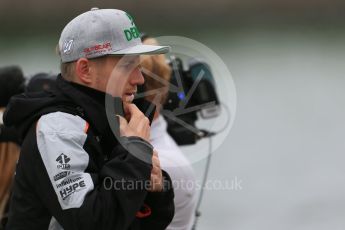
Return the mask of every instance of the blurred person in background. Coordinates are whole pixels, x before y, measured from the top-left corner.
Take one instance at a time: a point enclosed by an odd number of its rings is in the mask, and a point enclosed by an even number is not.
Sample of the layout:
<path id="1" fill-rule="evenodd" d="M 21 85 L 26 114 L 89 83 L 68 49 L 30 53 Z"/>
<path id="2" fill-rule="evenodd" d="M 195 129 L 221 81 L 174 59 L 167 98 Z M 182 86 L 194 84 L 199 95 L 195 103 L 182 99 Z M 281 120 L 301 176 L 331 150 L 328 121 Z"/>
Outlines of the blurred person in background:
<path id="1" fill-rule="evenodd" d="M 20 141 L 16 132 L 15 128 L 6 127 L 3 123 L 3 113 L 11 97 L 17 94 L 24 92 L 25 83 L 25 79 L 23 75 L 22 71 L 19 67 L 15 66 L 6 67 L 0 68 L 0 219 L 1 221 L 0 226 L 0 230 L 5 223 L 7 216 L 7 206 L 11 190 L 14 173 L 17 160 L 18 160 L 20 149 L 18 145 Z"/>
<path id="2" fill-rule="evenodd" d="M 38 73 L 33 76 L 30 79 L 26 87 L 26 92 L 35 92 L 48 91 L 52 91 L 56 88 L 55 87 L 57 75 L 53 75 L 55 74 L 40 72 L 42 73 Z"/>
<path id="3" fill-rule="evenodd" d="M 147 92 L 150 91 L 155 93 L 144 97 L 156 105 L 156 109 L 151 127 L 151 135 L 150 139 L 151 143 L 158 152 L 162 169 L 166 170 L 169 174 L 176 187 L 174 187 L 175 196 L 174 200 L 175 208 L 175 216 L 167 229 L 172 230 L 188 230 L 192 229 L 193 222 L 195 216 L 195 212 L 197 201 L 197 195 L 195 187 L 196 183 L 195 173 L 190 163 L 171 136 L 167 133 L 167 123 L 164 118 L 160 113 L 160 111 L 165 102 L 167 97 L 172 70 L 163 54 L 160 55 L 150 56 L 143 55 L 141 61 L 142 70 L 145 80 L 143 90 Z M 142 36 L 143 44 L 150 45 L 159 45 L 156 39 L 146 36 Z M 159 77 L 164 81 L 157 81 L 152 75 Z"/>

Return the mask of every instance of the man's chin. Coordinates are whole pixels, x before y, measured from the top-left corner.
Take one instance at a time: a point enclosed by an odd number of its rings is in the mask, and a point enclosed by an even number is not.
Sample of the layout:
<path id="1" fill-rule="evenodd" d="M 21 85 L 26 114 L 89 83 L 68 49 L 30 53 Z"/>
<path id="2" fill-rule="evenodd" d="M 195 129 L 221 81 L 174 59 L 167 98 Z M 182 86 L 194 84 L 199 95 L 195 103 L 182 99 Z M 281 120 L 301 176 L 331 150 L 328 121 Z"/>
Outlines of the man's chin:
<path id="1" fill-rule="evenodd" d="M 134 98 L 134 94 L 132 95 L 128 96 L 130 95 L 126 95 L 122 97 L 122 101 L 125 103 L 128 103 L 129 104 L 133 102 Z"/>
<path id="2" fill-rule="evenodd" d="M 133 102 L 129 102 L 123 101 L 123 104 L 126 105 L 133 104 Z"/>

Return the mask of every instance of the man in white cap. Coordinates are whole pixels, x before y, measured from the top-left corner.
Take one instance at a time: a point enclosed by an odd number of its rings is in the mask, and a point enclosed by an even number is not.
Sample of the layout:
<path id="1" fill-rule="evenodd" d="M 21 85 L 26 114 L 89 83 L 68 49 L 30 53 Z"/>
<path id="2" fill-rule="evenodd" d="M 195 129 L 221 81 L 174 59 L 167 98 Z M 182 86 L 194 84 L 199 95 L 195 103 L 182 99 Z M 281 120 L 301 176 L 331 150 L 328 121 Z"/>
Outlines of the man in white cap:
<path id="1" fill-rule="evenodd" d="M 62 32 L 59 43 L 59 52 L 61 59 L 61 74 L 57 78 L 55 91 L 50 92 L 20 95 L 12 99 L 4 116 L 5 125 L 16 127 L 23 141 L 21 154 L 17 167 L 7 229 L 84 229 L 165 229 L 174 216 L 173 192 L 169 175 L 161 170 L 157 153 L 149 142 L 150 132 L 149 120 L 132 102 L 138 85 L 145 83 L 139 67 L 139 54 L 159 54 L 168 52 L 170 47 L 142 45 L 138 30 L 131 16 L 124 11 L 112 9 L 94 9 L 80 15 L 67 24 Z M 105 97 L 112 99 L 114 103 L 122 100 L 124 104 L 124 112 L 115 109 L 115 114 L 109 114 Z"/>

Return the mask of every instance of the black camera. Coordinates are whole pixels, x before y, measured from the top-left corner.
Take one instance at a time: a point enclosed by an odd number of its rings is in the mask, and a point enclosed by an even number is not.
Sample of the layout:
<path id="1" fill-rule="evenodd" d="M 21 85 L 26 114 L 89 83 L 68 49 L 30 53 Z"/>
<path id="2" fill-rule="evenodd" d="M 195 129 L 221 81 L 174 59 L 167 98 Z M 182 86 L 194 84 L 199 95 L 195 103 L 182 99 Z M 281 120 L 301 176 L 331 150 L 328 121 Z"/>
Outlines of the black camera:
<path id="1" fill-rule="evenodd" d="M 199 116 L 205 119 L 217 117 L 220 113 L 220 105 L 216 90 L 216 84 L 209 65 L 207 63 L 194 59 L 190 59 L 185 70 L 182 59 L 171 56 L 170 65 L 172 69 L 172 74 L 170 84 L 168 97 L 161 112 L 167 121 L 168 125 L 168 132 L 179 145 L 186 145 L 195 144 L 198 140 L 211 134 L 209 131 L 198 129 L 195 124 L 199 117 Z"/>
<path id="2" fill-rule="evenodd" d="M 205 119 L 217 117 L 220 113 L 220 103 L 217 94 L 215 81 L 210 66 L 205 62 L 194 59 L 189 59 L 186 70 L 184 67 L 182 59 L 170 55 L 170 65 L 172 69 L 172 73 L 167 100 L 163 106 L 161 113 L 167 121 L 168 125 L 168 133 L 171 135 L 178 145 L 189 145 L 194 144 L 201 138 L 213 135 L 213 133 L 209 131 L 200 129 L 196 127 L 196 122 L 200 116 Z M 143 41 L 150 37 L 147 33 L 141 33 L 141 40 Z M 138 87 L 138 92 L 144 92 L 145 90 L 143 86 Z M 139 107 L 141 103 L 138 103 Z"/>

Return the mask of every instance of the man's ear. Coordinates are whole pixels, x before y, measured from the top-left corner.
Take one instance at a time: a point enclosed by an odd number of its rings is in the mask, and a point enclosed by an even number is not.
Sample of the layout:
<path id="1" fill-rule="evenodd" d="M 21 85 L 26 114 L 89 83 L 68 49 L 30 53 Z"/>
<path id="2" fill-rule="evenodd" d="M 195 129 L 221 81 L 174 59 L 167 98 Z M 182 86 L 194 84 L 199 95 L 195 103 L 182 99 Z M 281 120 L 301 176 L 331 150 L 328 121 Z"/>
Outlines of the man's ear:
<path id="1" fill-rule="evenodd" d="M 78 78 L 82 83 L 87 84 L 91 84 L 92 82 L 92 78 L 90 70 L 90 62 L 88 59 L 84 58 L 80 58 L 76 63 L 75 68 L 76 74 Z"/>

